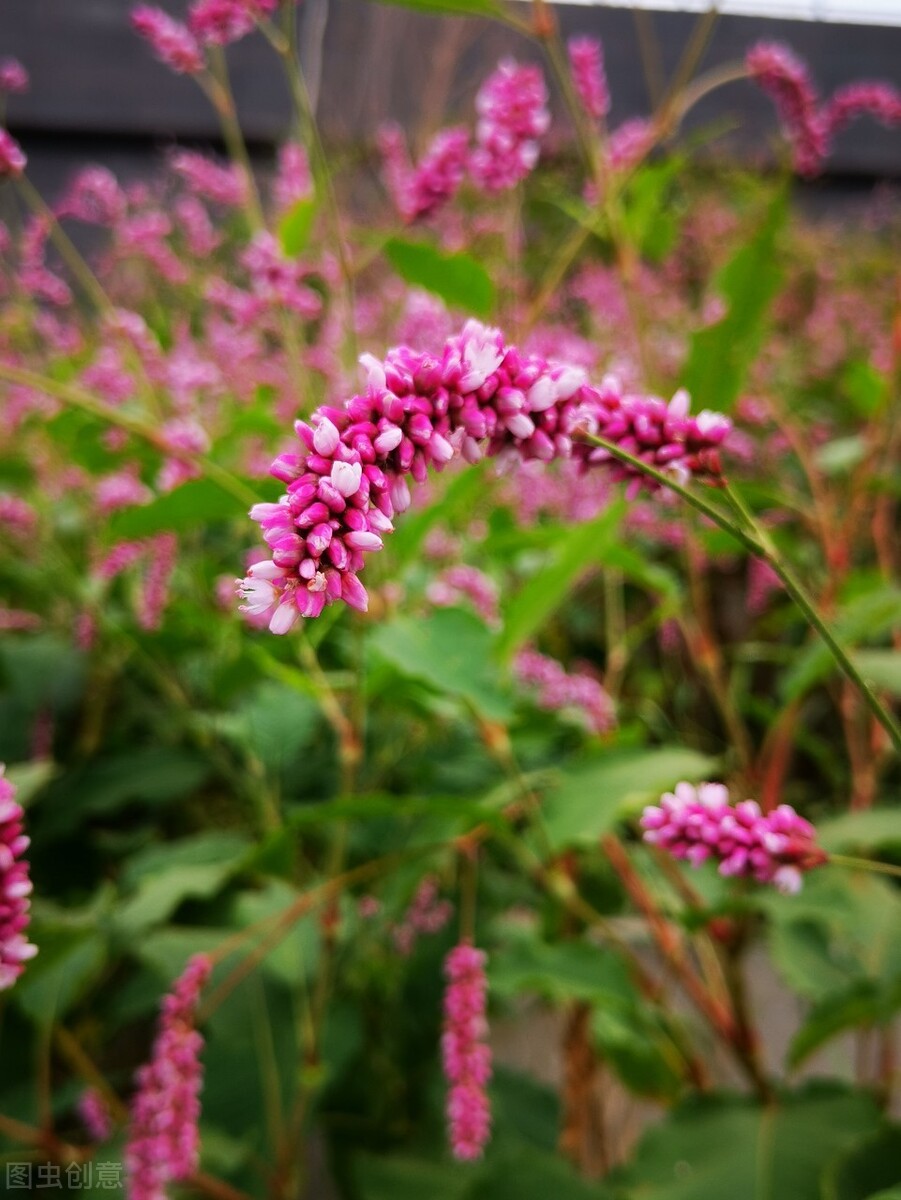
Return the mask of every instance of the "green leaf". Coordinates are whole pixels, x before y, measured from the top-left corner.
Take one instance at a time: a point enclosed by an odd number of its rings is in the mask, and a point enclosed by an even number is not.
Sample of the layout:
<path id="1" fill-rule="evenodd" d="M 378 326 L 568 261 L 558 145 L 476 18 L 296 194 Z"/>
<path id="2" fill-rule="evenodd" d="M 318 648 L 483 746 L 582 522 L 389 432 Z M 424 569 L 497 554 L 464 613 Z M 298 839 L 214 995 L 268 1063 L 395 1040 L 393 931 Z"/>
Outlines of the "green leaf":
<path id="1" fill-rule="evenodd" d="M 635 815 L 645 805 L 656 801 L 662 793 L 682 780 L 693 781 L 711 777 L 716 771 L 715 760 L 685 747 L 664 747 L 611 750 L 566 770 L 559 785 L 546 794 L 541 809 L 545 831 L 555 849 L 571 844 L 595 844 L 601 835 L 611 830 L 621 821 Z"/>
<path id="2" fill-rule="evenodd" d="M 548 1151 L 518 1143 L 501 1149 L 486 1165 L 467 1196 L 467 1200 L 566 1200 L 612 1200 L 612 1193 L 602 1185 L 581 1178 L 567 1161 L 560 1156 Z"/>
<path id="3" fill-rule="evenodd" d="M 362 1200 L 465 1200 L 469 1200 L 473 1181 L 471 1172 L 458 1165 L 398 1156 L 378 1156 L 370 1154 L 359 1154 L 354 1156 L 352 1171 L 357 1193 Z"/>
<path id="4" fill-rule="evenodd" d="M 499 671 L 493 661 L 493 641 L 490 631 L 474 616 L 461 610 L 449 608 L 435 612 L 425 619 L 401 617 L 378 628 L 370 640 L 372 649 L 403 675 L 423 681 L 442 694 L 462 698 L 484 716 L 495 719 L 507 719 L 511 711 L 510 702 L 499 686 Z"/>
<path id="5" fill-rule="evenodd" d="M 827 475 L 840 474 L 853 468 L 862 460 L 867 450 L 864 439 L 859 434 L 842 438 L 833 439 L 817 449 L 814 455 L 814 459 L 818 467 Z"/>
<path id="6" fill-rule="evenodd" d="M 125 873 L 126 885 L 136 888 L 135 894 L 120 904 L 115 915 L 115 927 L 120 934 L 130 937 L 168 919 L 187 898 L 207 899 L 217 894 L 247 860 L 252 845 L 245 839 L 232 834 L 211 832 L 149 848 L 131 860 Z"/>
<path id="7" fill-rule="evenodd" d="M 42 807 L 42 831 L 57 836 L 68 834 L 86 820 L 117 812 L 127 805 L 135 802 L 150 806 L 163 805 L 199 790 L 210 774 L 209 764 L 189 751 L 165 747 L 135 748 L 131 753 L 96 760 L 76 769 L 57 776 L 47 787 Z"/>
<path id="8" fill-rule="evenodd" d="M 815 1006 L 793 1038 L 786 1058 L 791 1067 L 796 1067 L 830 1039 L 849 1029 L 887 1024 L 901 1007 L 901 978 L 886 986 L 866 980 L 855 981 L 842 992 L 828 996 Z"/>
<path id="9" fill-rule="evenodd" d="M 842 381 L 843 388 L 858 415 L 866 419 L 873 418 L 884 405 L 888 392 L 888 381 L 885 375 L 880 372 L 868 361 L 859 360 L 850 363 L 846 368 Z"/>
<path id="10" fill-rule="evenodd" d="M 299 199 L 281 218 L 278 227 L 278 234 L 282 250 L 287 258 L 298 258 L 308 246 L 317 208 L 316 196 Z"/>
<path id="11" fill-rule="evenodd" d="M 853 596 L 842 604 L 833 622 L 833 630 L 846 647 L 885 636 L 901 623 L 901 591 L 897 587 L 880 585 Z M 798 654 L 794 665 L 783 677 L 781 693 L 786 701 L 799 697 L 831 672 L 838 669 L 829 648 L 818 639 Z M 853 657 L 858 658 L 859 650 Z"/>
<path id="12" fill-rule="evenodd" d="M 314 974 L 318 962 L 320 945 L 318 919 L 315 914 L 295 921 L 282 939 L 268 953 L 262 963 L 264 969 L 294 989 Z M 270 880 L 263 889 L 243 892 L 236 896 L 231 909 L 231 922 L 238 928 L 244 928 L 269 918 L 276 918 L 298 899 L 299 892 L 282 880 Z"/>
<path id="13" fill-rule="evenodd" d="M 499 19 L 503 14 L 503 8 L 492 0 L 371 0 L 369 2 L 386 3 L 392 6 L 401 6 L 426 13 L 468 16 L 478 16 Z"/>
<path id="14" fill-rule="evenodd" d="M 876 650 L 856 651 L 853 656 L 855 664 L 861 672 L 867 683 L 876 688 L 885 690 L 895 697 L 901 698 L 901 651 L 887 650 Z"/>
<path id="15" fill-rule="evenodd" d="M 719 275 L 713 289 L 727 304 L 727 314 L 716 324 L 698 330 L 692 337 L 688 360 L 682 372 L 682 382 L 691 394 L 695 409 L 711 408 L 721 411 L 729 411 L 740 394 L 747 373 L 761 345 L 765 331 L 768 312 L 781 284 L 783 271 L 777 255 L 777 242 L 788 213 L 788 192 L 781 188 L 771 202 L 759 229 L 751 239 L 743 245 Z"/>
<path id="16" fill-rule="evenodd" d="M 218 731 L 230 734 L 249 748 L 270 772 L 286 771 L 296 766 L 299 753 L 309 742 L 319 722 L 319 708 L 310 696 L 301 694 L 297 687 L 266 681 L 253 688 L 243 699 L 238 712 L 218 717 L 215 724 Z"/>
<path id="17" fill-rule="evenodd" d="M 880 1116 L 871 1096 L 837 1089 L 812 1087 L 801 1093 L 784 1095 L 765 1106 L 727 1095 L 699 1097 L 678 1107 L 663 1122 L 645 1134 L 629 1167 L 615 1173 L 614 1179 L 629 1200 L 741 1200 L 822 1200 L 821 1178 L 830 1160 L 879 1127 Z"/>
<path id="18" fill-rule="evenodd" d="M 624 501 L 612 505 L 596 520 L 575 526 L 560 534 L 545 565 L 532 576 L 506 606 L 504 614 L 504 625 L 499 644 L 499 652 L 503 658 L 509 658 L 542 627 L 549 617 L 563 602 L 586 572 L 602 560 L 605 546 L 615 538 L 625 508 Z"/>
<path id="19" fill-rule="evenodd" d="M 178 532 L 243 515 L 244 509 L 239 500 L 208 479 L 192 480 L 144 505 L 122 510 L 113 517 L 109 527 L 114 538 L 140 538 L 162 531 Z"/>
<path id="20" fill-rule="evenodd" d="M 37 759 L 29 762 L 8 766 L 4 774 L 6 779 L 16 787 L 16 801 L 26 808 L 33 798 L 49 781 L 53 776 L 56 769 L 55 763 L 50 759 Z"/>
<path id="21" fill-rule="evenodd" d="M 826 1175 L 823 1200 L 901 1200 L 901 1127 L 894 1125 L 887 1127 L 874 1136 L 865 1140 L 840 1159 L 836 1160 Z"/>
<path id="22" fill-rule="evenodd" d="M 38 946 L 38 956 L 26 965 L 25 971 L 16 984 L 14 994 L 16 1002 L 22 1011 L 38 1024 L 49 1024 L 60 1019 L 83 995 L 103 970 L 106 955 L 105 939 L 94 930 L 54 927 L 35 920 L 29 932 L 29 939 Z"/>
<path id="23" fill-rule="evenodd" d="M 484 318 L 491 316 L 496 304 L 496 291 L 488 273 L 475 259 L 464 253 L 444 254 L 429 243 L 408 241 L 400 238 L 390 238 L 383 249 L 392 266 L 407 283 L 421 287 L 441 297 L 447 305 Z"/>
<path id="24" fill-rule="evenodd" d="M 182 972 L 191 957 L 200 953 L 212 953 L 229 935 L 231 930 L 202 927 L 178 926 L 159 930 L 143 936 L 134 942 L 132 949 L 137 958 L 151 968 L 167 982 L 175 980 Z"/>
<path id="25" fill-rule="evenodd" d="M 901 811 L 897 808 L 877 808 L 865 811 L 851 812 L 817 823 L 818 840 L 825 850 L 832 852 L 874 850 L 883 847 L 901 847 Z"/>
<path id="26" fill-rule="evenodd" d="M 580 941 L 570 941 L 551 944 L 529 937 L 514 940 L 492 955 L 489 961 L 490 989 L 493 995 L 512 997 L 527 993 L 538 994 L 551 1003 L 562 1003 L 575 1000 L 606 1004 L 632 1000 L 634 991 L 621 959 L 612 953 Z"/>

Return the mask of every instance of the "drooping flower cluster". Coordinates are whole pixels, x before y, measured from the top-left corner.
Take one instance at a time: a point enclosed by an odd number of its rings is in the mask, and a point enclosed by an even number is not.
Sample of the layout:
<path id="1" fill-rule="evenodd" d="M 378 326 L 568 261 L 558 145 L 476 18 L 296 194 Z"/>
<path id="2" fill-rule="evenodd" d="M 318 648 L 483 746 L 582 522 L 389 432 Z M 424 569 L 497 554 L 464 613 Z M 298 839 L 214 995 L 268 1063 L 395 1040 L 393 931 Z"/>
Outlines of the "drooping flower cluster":
<path id="1" fill-rule="evenodd" d="M 414 166 L 410 163 L 403 134 L 400 128 L 392 123 L 380 128 L 378 139 L 386 180 L 396 211 L 406 223 L 425 218 L 436 212 L 456 194 L 466 175 L 469 151 L 469 136 L 465 127 L 446 128 L 437 133 L 419 162 Z"/>
<path id="2" fill-rule="evenodd" d="M 605 117 L 609 111 L 611 100 L 604 66 L 603 49 L 600 40 L 587 36 L 571 38 L 568 44 L 568 50 L 573 84 L 585 112 L 593 119 L 598 121 Z"/>
<path id="3" fill-rule="evenodd" d="M 474 149 L 470 159 L 470 170 L 475 183 L 490 194 L 510 189 L 527 176 L 537 163 L 539 152 L 539 140 L 549 127 L 550 115 L 547 106 L 547 88 L 540 68 L 505 59 L 484 83 L 476 96 L 477 123 Z"/>
<path id="4" fill-rule="evenodd" d="M 804 872 L 824 862 L 827 856 L 816 844 L 816 830 L 790 806 L 783 804 L 765 815 L 753 799 L 731 805 L 727 788 L 720 784 L 707 783 L 696 786 L 682 781 L 672 792 L 662 796 L 659 805 L 645 808 L 641 821 L 645 841 L 696 867 L 708 860 L 717 861 L 721 875 L 752 878 L 760 883 L 771 884 L 784 893 L 795 894 L 800 890 Z"/>
<path id="5" fill-rule="evenodd" d="M 4 776 L 5 765 L 0 763 L 0 990 L 9 989 L 23 972 L 25 963 L 37 954 L 37 947 L 27 941 L 26 931 L 30 920 L 30 894 L 32 890 L 27 859 L 23 857 L 31 841 L 23 831 L 23 808 L 15 801 L 16 789 Z"/>
<path id="6" fill-rule="evenodd" d="M 763 42 L 753 47 L 746 57 L 746 64 L 752 77 L 775 103 L 780 119 L 792 145 L 795 166 L 799 173 L 806 175 L 816 174 L 828 152 L 828 139 L 819 109 L 817 96 L 806 66 L 788 48 L 777 43 Z"/>
<path id="7" fill-rule="evenodd" d="M 150 1061 L 139 1069 L 136 1077 L 137 1089 L 132 1102 L 128 1139 L 124 1155 L 130 1200 L 166 1200 L 168 1183 L 187 1178 L 196 1168 L 199 1151 L 198 1127 L 202 1073 L 200 1059 L 204 1040 L 195 1027 L 195 1011 L 200 993 L 210 975 L 211 963 L 206 955 L 196 955 L 191 960 L 169 994 L 163 1000 L 160 1022 Z"/>
<path id="8" fill-rule="evenodd" d="M 444 1022 L 442 1038 L 442 1058 L 445 1077 L 448 1083 L 446 1110 L 449 1142 L 454 1155 L 458 1160 L 471 1161 L 480 1158 L 489 1138 L 491 1118 L 486 1086 L 491 1076 L 491 1055 L 487 1042 L 485 954 L 465 941 L 450 950 L 445 960 L 444 971 L 447 982 L 444 1000 Z"/>
<path id="9" fill-rule="evenodd" d="M 824 108 L 823 120 L 828 136 L 835 134 L 857 116 L 868 115 L 889 127 L 901 124 L 901 92 L 887 84 L 880 82 L 860 81 L 837 90 Z"/>
<path id="10" fill-rule="evenodd" d="M 794 167 L 800 174 L 810 176 L 818 172 L 830 151 L 833 136 L 853 118 L 867 114 L 889 126 L 901 124 L 901 93 L 888 84 L 868 81 L 856 82 L 839 89 L 827 103 L 821 105 L 806 66 L 786 47 L 778 43 L 761 42 L 753 47 L 746 56 L 746 64 L 751 76 L 773 100 L 792 147 Z"/>
<path id="11" fill-rule="evenodd" d="M 365 553 L 382 549 L 384 535 L 393 531 L 392 518 L 412 502 L 408 480 L 424 481 L 431 466 L 440 470 L 457 454 L 474 464 L 485 455 L 541 461 L 572 457 L 586 468 L 604 462 L 615 479 L 628 479 L 633 493 L 642 487 L 643 472 L 612 458 L 608 450 L 576 439 L 589 435 L 601 436 L 680 480 L 720 473 L 718 449 L 731 426 L 727 418 L 706 411 L 690 418 L 688 396 L 680 391 L 669 404 L 658 398 L 624 394 L 612 377 L 596 387 L 587 384 L 583 370 L 553 363 L 506 345 L 500 332 L 470 320 L 459 336 L 448 339 L 440 358 L 401 347 L 391 350 L 383 363 L 366 354 L 361 360 L 368 372 L 368 389 L 341 407 L 322 406 L 308 422 L 295 422 L 301 452 L 279 455 L 270 472 L 288 486 L 279 502 L 254 505 L 250 517 L 259 523 L 273 559 L 254 564 L 239 587 L 247 614 L 267 619 L 272 633 L 287 633 L 300 617 L 317 617 L 327 604 L 340 599 L 365 612 L 368 598 L 359 578 Z"/>
<path id="12" fill-rule="evenodd" d="M 440 882 L 435 875 L 427 875 L 421 881 L 403 918 L 391 928 L 392 938 L 398 953 L 405 957 L 411 954 L 418 936 L 424 934 L 435 934 L 445 927 L 453 914 L 453 905 L 449 900 L 439 897 Z"/>
<path id="13" fill-rule="evenodd" d="M 585 671 L 567 672 L 560 663 L 532 649 L 524 649 L 515 657 L 514 672 L 520 683 L 536 690 L 539 707 L 551 711 L 572 710 L 578 713 L 591 731 L 600 735 L 608 732 L 617 725 L 613 701 L 597 678 Z"/>

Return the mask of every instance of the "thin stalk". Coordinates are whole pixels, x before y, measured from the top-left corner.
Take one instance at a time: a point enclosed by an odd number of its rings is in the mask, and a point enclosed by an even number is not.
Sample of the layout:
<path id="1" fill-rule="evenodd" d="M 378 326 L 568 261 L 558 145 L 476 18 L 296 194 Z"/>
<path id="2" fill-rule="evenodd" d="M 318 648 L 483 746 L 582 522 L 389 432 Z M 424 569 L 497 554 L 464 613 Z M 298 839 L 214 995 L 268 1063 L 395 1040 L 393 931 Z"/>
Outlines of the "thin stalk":
<path id="1" fill-rule="evenodd" d="M 68 267 L 97 308 L 102 312 L 110 311 L 113 305 L 89 266 L 63 229 L 52 210 L 46 203 L 38 190 L 34 187 L 26 176 L 22 175 L 17 181 L 18 187 L 28 206 L 40 217 L 48 222 L 50 237 Z"/>
<path id="2" fill-rule="evenodd" d="M 888 733 L 897 752 L 901 755 L 901 727 L 867 683 L 845 649 L 829 627 L 805 589 L 783 558 L 765 529 L 760 526 L 741 497 L 732 486 L 724 482 L 723 491 L 739 518 L 754 538 L 757 546 L 756 553 L 770 564 L 809 623 L 818 633 L 829 649 L 844 674 L 854 683 L 873 715 Z"/>
<path id="3" fill-rule="evenodd" d="M 252 224 L 257 229 L 265 228 L 264 216 L 250 158 L 240 125 L 233 93 L 231 87 L 224 53 L 221 47 L 212 46 L 209 52 L 211 76 L 200 81 L 218 115 L 223 137 L 230 157 L 241 170 L 245 177 L 247 211 Z"/>
<path id="4" fill-rule="evenodd" d="M 197 466 L 207 478 L 245 506 L 255 504 L 259 498 L 249 487 L 231 473 L 203 455 L 170 448 L 163 443 L 158 428 L 148 422 L 106 404 L 79 388 L 5 363 L 0 363 L 0 379 L 42 392 L 111 424 L 124 429 L 173 457 L 188 461 Z"/>
<path id="5" fill-rule="evenodd" d="M 829 853 L 828 860 L 830 864 L 854 870 L 861 870 L 884 874 L 897 878 L 901 878 L 901 866 L 858 857 L 839 854 Z"/>
<path id="6" fill-rule="evenodd" d="M 719 486 L 735 510 L 739 523 L 734 522 L 718 507 L 656 468 L 607 439 L 592 434 L 581 433 L 582 440 L 606 450 L 613 457 L 675 492 L 755 555 L 767 561 L 779 577 L 809 623 L 818 633 L 829 649 L 843 673 L 856 685 L 870 710 L 889 735 L 897 752 L 901 755 L 901 727 L 870 688 L 849 656 L 820 614 L 804 588 L 787 565 L 767 532 L 759 526 L 739 496 L 724 480 Z"/>

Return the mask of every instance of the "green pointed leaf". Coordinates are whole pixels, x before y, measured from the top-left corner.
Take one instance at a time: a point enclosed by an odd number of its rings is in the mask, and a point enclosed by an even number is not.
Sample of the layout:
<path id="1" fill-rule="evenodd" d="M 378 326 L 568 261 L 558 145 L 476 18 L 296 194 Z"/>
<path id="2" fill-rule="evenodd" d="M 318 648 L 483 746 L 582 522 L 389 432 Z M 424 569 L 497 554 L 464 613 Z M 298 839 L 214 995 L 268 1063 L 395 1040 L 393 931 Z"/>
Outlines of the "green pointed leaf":
<path id="1" fill-rule="evenodd" d="M 738 397 L 749 369 L 762 343 L 769 310 L 781 284 L 783 273 L 777 254 L 777 243 L 788 214 L 788 192 L 781 188 L 772 201 L 756 234 L 742 246 L 721 273 L 714 286 L 715 291 L 727 305 L 726 315 L 716 324 L 699 329 L 692 338 L 688 360 L 682 372 L 682 382 L 691 394 L 695 410 L 708 408 L 729 412 Z"/>
<path id="2" fill-rule="evenodd" d="M 862 1142 L 846 1155 L 837 1160 L 827 1172 L 824 1189 L 824 1200 L 901 1200 L 901 1127 L 892 1125 Z"/>
<path id="3" fill-rule="evenodd" d="M 190 481 L 142 506 L 131 507 L 116 514 L 110 522 L 111 533 L 117 538 L 139 538 L 163 531 L 177 532 L 244 515 L 246 509 L 235 497 L 208 479 L 195 479 Z"/>
<path id="4" fill-rule="evenodd" d="M 573 844 L 595 844 L 601 835 L 610 831 L 621 821 L 637 815 L 644 805 L 655 802 L 666 791 L 682 780 L 694 781 L 712 777 L 716 772 L 716 760 L 684 747 L 664 747 L 611 750 L 567 769 L 562 775 L 561 782 L 547 793 L 541 807 L 544 828 L 554 849 Z"/>
<path id="5" fill-rule="evenodd" d="M 424 619 L 401 617 L 379 627 L 369 640 L 372 648 L 404 675 L 425 682 L 439 693 L 463 699 L 486 717 L 500 719 L 509 718 L 511 706 L 499 683 L 500 672 L 494 664 L 492 634 L 477 617 L 458 609 L 449 608 L 437 611 Z"/>
<path id="6" fill-rule="evenodd" d="M 313 195 L 299 200 L 281 217 L 278 227 L 279 239 L 283 253 L 289 258 L 297 258 L 305 251 L 309 243 L 317 208 L 316 197 Z"/>
<path id="7" fill-rule="evenodd" d="M 468 254 L 462 253 L 445 254 L 427 242 L 415 242 L 400 238 L 391 238 L 384 247 L 384 252 L 392 266 L 407 283 L 421 287 L 442 298 L 447 305 L 478 317 L 488 318 L 496 306 L 496 291 L 490 277 L 484 267 Z"/>
<path id="8" fill-rule="evenodd" d="M 850 1029 L 887 1024 L 901 1007 L 901 978 L 890 985 L 881 985 L 868 980 L 856 981 L 839 993 L 828 996 L 816 1004 L 792 1040 L 788 1053 L 788 1064 L 795 1068 L 830 1039 Z"/>
<path id="9" fill-rule="evenodd" d="M 561 531 L 544 566 L 535 573 L 512 598 L 505 608 L 504 625 L 499 644 L 501 657 L 509 658 L 541 628 L 553 612 L 557 610 L 587 571 L 598 567 L 602 561 L 605 547 L 614 541 L 625 507 L 623 502 L 612 505 L 596 520 Z"/>
<path id="10" fill-rule="evenodd" d="M 629 1166 L 615 1174 L 615 1181 L 630 1200 L 822 1200 L 822 1176 L 830 1161 L 879 1127 L 880 1117 L 875 1101 L 869 1095 L 829 1088 L 811 1088 L 802 1093 L 783 1095 L 767 1106 L 726 1095 L 700 1097 L 682 1105 L 644 1136 Z"/>

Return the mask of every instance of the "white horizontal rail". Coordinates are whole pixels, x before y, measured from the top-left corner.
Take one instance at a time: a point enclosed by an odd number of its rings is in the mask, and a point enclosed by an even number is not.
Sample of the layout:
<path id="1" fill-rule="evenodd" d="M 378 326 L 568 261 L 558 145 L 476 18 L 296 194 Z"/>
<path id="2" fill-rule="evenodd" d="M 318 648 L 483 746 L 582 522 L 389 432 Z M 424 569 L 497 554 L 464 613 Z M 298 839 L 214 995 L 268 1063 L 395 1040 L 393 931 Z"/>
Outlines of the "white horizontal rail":
<path id="1" fill-rule="evenodd" d="M 720 0 L 716 7 L 721 14 L 884 26 L 901 26 L 901 0 Z M 710 0 L 554 0 L 558 3 L 575 4 L 587 7 L 615 7 L 638 8 L 663 12 L 703 13 L 711 8 Z"/>

